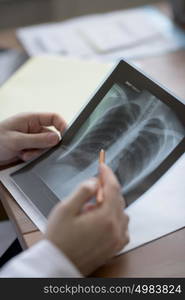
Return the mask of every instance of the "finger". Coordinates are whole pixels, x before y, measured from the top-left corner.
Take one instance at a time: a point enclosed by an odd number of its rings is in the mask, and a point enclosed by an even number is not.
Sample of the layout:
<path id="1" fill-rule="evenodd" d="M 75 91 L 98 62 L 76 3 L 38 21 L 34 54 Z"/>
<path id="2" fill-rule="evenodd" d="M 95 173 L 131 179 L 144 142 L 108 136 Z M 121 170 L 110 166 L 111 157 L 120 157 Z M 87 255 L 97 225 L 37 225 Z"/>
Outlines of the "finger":
<path id="1" fill-rule="evenodd" d="M 60 140 L 59 135 L 55 132 L 42 133 L 34 134 L 19 133 L 15 132 L 13 138 L 16 150 L 17 151 L 19 151 L 29 149 L 46 149 L 56 145 Z"/>
<path id="2" fill-rule="evenodd" d="M 31 150 L 27 150 L 21 151 L 20 155 L 18 156 L 24 161 L 29 161 L 38 157 L 45 152 L 44 151 L 44 150 L 37 149 L 33 150 L 35 149 Z"/>
<path id="3" fill-rule="evenodd" d="M 121 206 L 122 199 L 121 190 L 121 189 L 120 185 L 116 177 L 113 172 L 106 164 L 102 163 L 100 166 L 100 175 L 102 180 L 103 188 L 103 193 L 106 199 L 109 201 L 113 202 L 113 203 L 118 199 Z"/>
<path id="4" fill-rule="evenodd" d="M 91 204 L 93 203 L 89 204 L 88 204 L 84 206 L 83 211 L 84 213 L 89 212 L 97 208 L 97 204 Z"/>
<path id="5" fill-rule="evenodd" d="M 115 186 L 119 185 L 118 181 L 116 177 L 110 167 L 108 167 L 105 163 L 101 163 L 100 166 L 100 173 L 103 185 L 109 185 L 107 184 L 111 183 L 111 185 L 117 185 Z"/>
<path id="6" fill-rule="evenodd" d="M 49 128 L 45 127 L 41 127 L 39 132 L 36 133 L 48 133 L 53 132 L 53 130 Z"/>
<path id="7" fill-rule="evenodd" d="M 40 128 L 46 126 L 54 126 L 57 130 L 61 132 L 66 129 L 67 125 L 64 119 L 59 115 L 55 113 L 34 113 L 28 114 L 30 113 L 26 113 L 18 115 L 11 119 L 10 123 L 10 127 L 26 133 L 36 133 L 40 132 Z"/>
<path id="8" fill-rule="evenodd" d="M 53 133 L 54 132 L 58 134 L 60 141 L 61 139 L 61 135 L 59 131 L 55 131 L 52 129 L 45 127 L 41 127 L 40 132 L 37 133 Z"/>
<path id="9" fill-rule="evenodd" d="M 41 114 L 36 114 L 36 117 L 37 119 L 38 117 L 40 126 L 54 126 L 58 131 L 62 132 L 67 126 L 67 124 L 63 118 L 59 115 L 55 113 L 39 113 Z"/>
<path id="10" fill-rule="evenodd" d="M 21 151 L 20 155 L 19 153 L 19 158 L 20 158 L 24 161 L 29 161 L 36 158 L 45 152 L 45 150 L 48 150 L 46 149 L 33 149 L 29 150 L 25 150 Z M 49 129 L 50 128 L 43 127 L 41 130 L 42 133 L 53 133 L 53 130 Z M 59 136 L 59 139 L 61 139 L 61 136 Z"/>
<path id="11" fill-rule="evenodd" d="M 72 214 L 77 214 L 81 212 L 85 203 L 91 199 L 97 192 L 98 184 L 97 179 L 93 178 L 85 182 L 81 184 L 81 185 L 72 196 L 68 199 L 68 203 L 67 204 Z"/>

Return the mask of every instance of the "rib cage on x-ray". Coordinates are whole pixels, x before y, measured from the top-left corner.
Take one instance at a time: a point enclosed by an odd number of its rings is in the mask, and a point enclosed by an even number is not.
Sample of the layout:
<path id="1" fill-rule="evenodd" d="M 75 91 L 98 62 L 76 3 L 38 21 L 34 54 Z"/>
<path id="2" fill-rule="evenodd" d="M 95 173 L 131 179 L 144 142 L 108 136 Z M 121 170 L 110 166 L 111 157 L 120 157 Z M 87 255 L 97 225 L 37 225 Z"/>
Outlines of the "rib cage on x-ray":
<path id="1" fill-rule="evenodd" d="M 65 154 L 52 161 L 53 172 L 60 177 L 68 170 L 70 174 L 70 178 L 66 178 L 66 184 L 62 187 L 63 191 L 61 191 L 61 184 L 57 182 L 56 175 L 55 178 L 54 189 L 57 194 L 63 196 L 71 191 L 71 187 L 75 187 L 81 181 L 91 176 L 96 175 L 98 154 L 101 148 L 106 149 L 106 162 L 110 165 L 117 176 L 123 188 L 123 192 L 125 195 L 131 190 L 160 164 L 177 145 L 183 137 L 184 133 L 184 129 L 175 115 L 168 106 L 146 91 L 137 94 L 137 97 L 129 98 L 129 94 L 125 99 L 125 90 L 121 96 L 120 87 L 118 96 L 118 90 L 116 94 L 120 101 L 112 101 L 112 106 L 106 108 L 99 118 L 97 118 L 80 140 L 73 145 Z M 65 178 L 61 179 L 64 183 Z"/>

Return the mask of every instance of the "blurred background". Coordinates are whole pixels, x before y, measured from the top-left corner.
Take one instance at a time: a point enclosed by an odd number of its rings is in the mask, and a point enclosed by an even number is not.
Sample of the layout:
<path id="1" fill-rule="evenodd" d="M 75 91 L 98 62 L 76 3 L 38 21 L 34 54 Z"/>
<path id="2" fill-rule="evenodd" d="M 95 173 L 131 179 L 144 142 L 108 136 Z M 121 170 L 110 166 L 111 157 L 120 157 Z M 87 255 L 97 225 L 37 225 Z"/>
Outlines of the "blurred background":
<path id="1" fill-rule="evenodd" d="M 76 16 L 93 13 L 110 11 L 115 10 L 146 4 L 159 3 L 164 2 L 157 0 L 95 0 L 91 1 L 85 0 L 0 0 L 0 28 L 23 26 L 30 24 L 52 21 L 62 20 Z M 178 3 L 178 0 L 173 1 Z"/>

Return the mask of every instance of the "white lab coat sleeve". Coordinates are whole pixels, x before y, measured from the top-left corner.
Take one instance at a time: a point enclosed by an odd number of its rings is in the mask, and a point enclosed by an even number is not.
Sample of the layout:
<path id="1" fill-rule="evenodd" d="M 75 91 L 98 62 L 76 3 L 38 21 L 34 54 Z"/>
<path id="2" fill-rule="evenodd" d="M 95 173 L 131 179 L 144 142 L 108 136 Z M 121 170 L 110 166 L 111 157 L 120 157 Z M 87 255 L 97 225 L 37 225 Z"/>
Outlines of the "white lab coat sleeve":
<path id="1" fill-rule="evenodd" d="M 56 247 L 48 240 L 42 240 L 37 244 L 20 254 L 5 265 L 0 271 L 0 277 L 3 278 L 35 278 L 55 278 L 59 277 L 68 278 L 72 277 L 75 278 L 83 277 L 77 269 L 67 257 Z"/>

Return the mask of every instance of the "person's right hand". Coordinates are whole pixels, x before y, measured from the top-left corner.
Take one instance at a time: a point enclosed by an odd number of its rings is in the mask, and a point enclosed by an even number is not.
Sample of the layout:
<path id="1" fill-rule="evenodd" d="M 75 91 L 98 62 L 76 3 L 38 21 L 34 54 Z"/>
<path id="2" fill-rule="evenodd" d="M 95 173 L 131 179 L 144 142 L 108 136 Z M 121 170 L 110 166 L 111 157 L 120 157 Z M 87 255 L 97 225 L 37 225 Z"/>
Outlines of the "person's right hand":
<path id="1" fill-rule="evenodd" d="M 75 193 L 65 201 L 56 206 L 52 212 L 49 218 L 47 230 L 44 237 L 49 240 L 63 252 L 79 270 L 85 277 L 104 264 L 125 246 L 129 242 L 128 231 L 128 217 L 123 210 L 124 206 L 124 200 L 121 194 L 121 190 L 117 180 L 111 169 L 104 164 L 102 164 L 100 169 L 103 183 L 103 189 L 104 199 L 103 203 L 97 205 L 92 209 L 88 209 L 84 210 L 84 206 L 97 194 L 98 184 L 97 179 L 92 179 L 83 183 Z"/>

